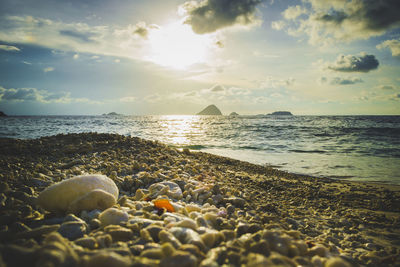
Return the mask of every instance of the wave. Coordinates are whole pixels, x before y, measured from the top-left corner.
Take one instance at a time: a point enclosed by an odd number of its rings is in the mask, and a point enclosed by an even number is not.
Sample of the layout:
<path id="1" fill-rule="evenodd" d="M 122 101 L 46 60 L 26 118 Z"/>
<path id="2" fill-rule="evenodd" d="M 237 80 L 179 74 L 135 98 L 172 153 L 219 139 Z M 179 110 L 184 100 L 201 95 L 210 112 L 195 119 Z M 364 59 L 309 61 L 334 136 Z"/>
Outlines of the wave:
<path id="1" fill-rule="evenodd" d="M 291 152 L 298 153 L 313 153 L 322 154 L 327 153 L 327 151 L 319 150 L 303 150 L 296 149 L 292 150 L 288 150 Z"/>

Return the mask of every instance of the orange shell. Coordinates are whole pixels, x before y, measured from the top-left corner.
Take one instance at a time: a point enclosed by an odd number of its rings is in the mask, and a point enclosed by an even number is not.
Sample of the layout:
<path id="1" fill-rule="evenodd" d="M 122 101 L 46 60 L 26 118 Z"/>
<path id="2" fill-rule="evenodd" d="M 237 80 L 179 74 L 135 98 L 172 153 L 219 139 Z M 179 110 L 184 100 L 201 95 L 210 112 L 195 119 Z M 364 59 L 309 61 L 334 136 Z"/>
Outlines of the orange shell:
<path id="1" fill-rule="evenodd" d="M 168 212 L 174 212 L 175 210 L 173 206 L 171 204 L 168 199 L 158 199 L 153 202 L 155 207 L 159 209 L 165 208 Z"/>

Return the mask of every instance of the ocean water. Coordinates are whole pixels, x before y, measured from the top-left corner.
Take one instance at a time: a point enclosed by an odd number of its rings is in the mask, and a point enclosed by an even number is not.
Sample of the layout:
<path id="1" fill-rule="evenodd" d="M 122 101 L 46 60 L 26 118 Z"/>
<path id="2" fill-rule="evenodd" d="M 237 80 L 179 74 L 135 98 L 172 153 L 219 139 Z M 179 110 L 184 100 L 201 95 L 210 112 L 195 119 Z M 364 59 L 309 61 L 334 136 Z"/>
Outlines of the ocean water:
<path id="1" fill-rule="evenodd" d="M 158 140 L 174 147 L 198 150 L 263 165 L 269 165 L 289 172 L 340 179 L 400 184 L 400 116 L 238 116 L 234 117 L 226 116 L 12 116 L 0 118 L 0 137 L 29 139 L 64 133 L 96 132 L 107 133 L 114 133 L 154 140 Z"/>

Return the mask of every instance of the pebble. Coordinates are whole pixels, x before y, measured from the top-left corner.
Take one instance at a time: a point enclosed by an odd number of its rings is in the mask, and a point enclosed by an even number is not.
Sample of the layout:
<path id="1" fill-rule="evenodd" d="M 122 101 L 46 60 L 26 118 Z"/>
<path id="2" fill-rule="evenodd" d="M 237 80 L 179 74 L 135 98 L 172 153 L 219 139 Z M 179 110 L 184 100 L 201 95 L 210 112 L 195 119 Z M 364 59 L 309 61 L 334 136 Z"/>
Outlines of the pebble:
<path id="1" fill-rule="evenodd" d="M 70 240 L 74 240 L 82 237 L 86 233 L 87 227 L 86 223 L 77 221 L 68 221 L 64 223 L 63 223 L 58 230 L 59 233 L 64 237 L 69 239 Z"/>
<path id="2" fill-rule="evenodd" d="M 329 259 L 328 259 L 325 264 L 325 267 L 351 267 L 351 264 L 348 263 L 344 260 L 338 257 L 334 257 Z"/>
<path id="3" fill-rule="evenodd" d="M 74 243 L 85 248 L 94 249 L 96 249 L 98 246 L 96 239 L 92 237 L 82 237 L 84 238 L 80 238 L 74 241 Z"/>
<path id="4" fill-rule="evenodd" d="M 108 225 L 110 226 L 105 227 L 104 231 L 109 234 L 114 242 L 121 241 L 125 242 L 130 240 L 133 238 L 133 234 L 132 230 L 129 229 L 124 227 L 112 225 Z"/>
<path id="5" fill-rule="evenodd" d="M 187 252 L 182 251 L 178 251 L 175 253 L 170 257 L 165 258 L 161 260 L 160 265 L 162 267 L 178 267 L 176 266 L 183 267 L 196 267 L 197 265 L 197 258 L 193 255 Z"/>
<path id="6" fill-rule="evenodd" d="M 117 225 L 123 222 L 127 222 L 129 218 L 129 216 L 125 211 L 115 208 L 109 208 L 100 213 L 99 215 L 99 219 L 102 227 L 104 227 L 108 225 L 113 224 Z"/>
<path id="7" fill-rule="evenodd" d="M 126 267 L 130 266 L 130 262 L 129 258 L 121 256 L 119 254 L 112 252 L 102 251 L 90 257 L 86 265 L 88 267 L 108 267 L 112 266 L 115 267 Z"/>
<path id="8" fill-rule="evenodd" d="M 60 228 L 60 225 L 58 224 L 54 224 L 56 225 L 44 225 L 40 227 L 30 230 L 18 233 L 16 236 L 18 238 L 23 238 L 27 239 L 32 238 L 36 238 L 50 233 L 56 231 Z"/>

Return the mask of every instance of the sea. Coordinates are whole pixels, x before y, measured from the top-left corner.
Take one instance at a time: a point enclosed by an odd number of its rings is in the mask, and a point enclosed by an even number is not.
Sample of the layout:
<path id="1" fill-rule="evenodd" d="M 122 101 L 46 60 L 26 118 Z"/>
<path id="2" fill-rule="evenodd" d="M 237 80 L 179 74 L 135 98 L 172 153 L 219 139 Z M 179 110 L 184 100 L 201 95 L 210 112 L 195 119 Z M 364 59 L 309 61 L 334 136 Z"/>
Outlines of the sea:
<path id="1" fill-rule="evenodd" d="M 9 116 L 0 118 L 0 137 L 30 139 L 59 134 L 91 132 L 110 133 L 139 137 L 150 140 L 157 140 L 179 149 L 188 148 L 192 150 L 206 152 L 266 166 L 270 166 L 288 172 L 335 179 L 396 184 L 400 184 L 400 116 L 270 116 L 198 116 L 174 115 L 162 116 Z"/>

